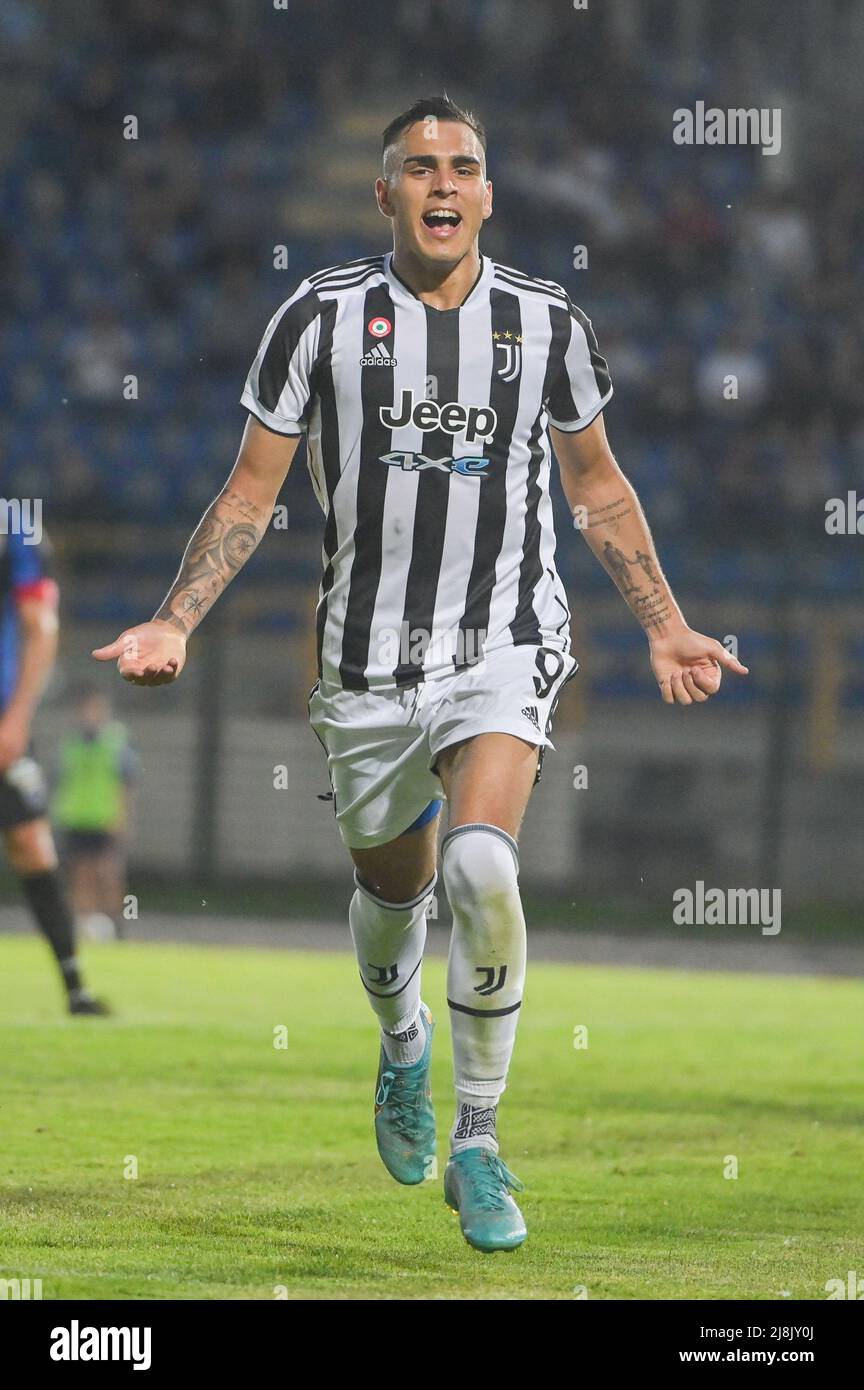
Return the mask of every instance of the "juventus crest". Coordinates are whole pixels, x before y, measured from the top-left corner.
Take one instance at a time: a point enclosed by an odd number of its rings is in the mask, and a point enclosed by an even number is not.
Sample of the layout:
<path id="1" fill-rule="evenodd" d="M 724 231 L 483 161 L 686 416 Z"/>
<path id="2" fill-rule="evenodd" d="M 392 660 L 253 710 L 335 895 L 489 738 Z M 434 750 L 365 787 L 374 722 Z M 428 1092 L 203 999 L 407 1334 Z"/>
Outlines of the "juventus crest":
<path id="1" fill-rule="evenodd" d="M 503 361 L 499 361 L 497 368 L 497 374 L 501 380 L 508 382 L 516 380 L 521 372 L 522 350 L 521 343 L 501 342 L 494 343 L 496 350 L 503 353 Z"/>

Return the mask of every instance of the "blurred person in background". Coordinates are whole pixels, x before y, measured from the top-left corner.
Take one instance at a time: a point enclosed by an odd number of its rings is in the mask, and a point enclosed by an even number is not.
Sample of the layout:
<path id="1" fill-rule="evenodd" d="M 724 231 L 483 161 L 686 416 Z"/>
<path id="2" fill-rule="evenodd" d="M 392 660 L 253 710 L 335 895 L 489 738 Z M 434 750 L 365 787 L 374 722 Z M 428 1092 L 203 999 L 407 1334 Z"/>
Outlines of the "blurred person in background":
<path id="1" fill-rule="evenodd" d="M 90 684 L 80 691 L 76 704 L 76 729 L 62 740 L 60 756 L 60 769 L 53 809 L 55 822 L 62 832 L 65 864 L 73 908 L 81 931 L 90 938 L 107 940 L 122 935 L 130 800 L 138 763 L 128 743 L 126 728 L 112 717 L 112 708 L 107 696 Z"/>
<path id="2" fill-rule="evenodd" d="M 93 997 L 84 985 L 76 952 L 74 919 L 61 884 L 56 850 L 47 812 L 47 794 L 42 770 L 31 755 L 31 728 L 38 704 L 56 659 L 59 589 L 51 573 L 50 547 L 44 535 L 24 536 L 22 528 L 0 528 L 0 829 L 10 867 L 19 880 L 24 897 L 37 924 L 54 953 L 66 993 L 70 1014 L 100 1016 L 110 1013 L 105 1003 Z M 5 503 L 7 514 L 11 514 L 11 504 Z"/>

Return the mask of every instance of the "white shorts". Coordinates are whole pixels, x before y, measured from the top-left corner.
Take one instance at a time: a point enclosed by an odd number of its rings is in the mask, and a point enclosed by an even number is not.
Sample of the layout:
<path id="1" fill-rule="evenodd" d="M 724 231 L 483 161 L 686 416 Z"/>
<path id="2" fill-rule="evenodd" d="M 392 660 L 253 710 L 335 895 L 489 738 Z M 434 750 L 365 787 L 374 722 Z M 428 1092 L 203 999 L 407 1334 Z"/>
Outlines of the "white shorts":
<path id="1" fill-rule="evenodd" d="M 467 669 L 402 689 L 361 691 L 345 690 L 319 679 L 309 697 L 309 721 L 326 751 L 336 821 L 347 848 L 368 848 L 388 842 L 408 830 L 433 800 L 444 799 L 443 785 L 433 767 L 443 748 L 484 732 L 510 733 L 541 748 L 535 782 L 540 780 L 544 747 L 554 748 L 550 738 L 552 718 L 562 686 L 577 672 L 576 658 L 556 647 L 518 646 L 498 649 Z"/>

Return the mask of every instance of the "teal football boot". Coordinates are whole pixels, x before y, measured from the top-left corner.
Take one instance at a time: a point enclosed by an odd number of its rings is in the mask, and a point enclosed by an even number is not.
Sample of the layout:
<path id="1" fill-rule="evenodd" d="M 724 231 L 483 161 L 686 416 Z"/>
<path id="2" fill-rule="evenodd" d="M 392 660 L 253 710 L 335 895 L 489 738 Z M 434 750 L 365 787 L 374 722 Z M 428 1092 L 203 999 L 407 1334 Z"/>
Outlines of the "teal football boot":
<path id="1" fill-rule="evenodd" d="M 466 1240 L 473 1248 L 486 1253 L 517 1248 L 526 1239 L 527 1231 L 523 1217 L 509 1191 L 522 1191 L 525 1185 L 509 1171 L 503 1161 L 487 1147 L 476 1147 L 458 1151 L 452 1155 L 446 1167 L 444 1179 L 444 1198 L 448 1206 L 459 1214 L 462 1232 Z"/>
<path id="2" fill-rule="evenodd" d="M 434 1024 L 430 1010 L 421 1002 L 420 1018 L 426 1034 L 426 1043 L 423 1055 L 417 1063 L 409 1066 L 395 1066 L 387 1059 L 382 1042 L 375 1100 L 375 1127 L 378 1151 L 386 1168 L 398 1183 L 413 1186 L 437 1175 L 435 1118 L 431 1098 L 430 1076 L 431 1048 Z"/>

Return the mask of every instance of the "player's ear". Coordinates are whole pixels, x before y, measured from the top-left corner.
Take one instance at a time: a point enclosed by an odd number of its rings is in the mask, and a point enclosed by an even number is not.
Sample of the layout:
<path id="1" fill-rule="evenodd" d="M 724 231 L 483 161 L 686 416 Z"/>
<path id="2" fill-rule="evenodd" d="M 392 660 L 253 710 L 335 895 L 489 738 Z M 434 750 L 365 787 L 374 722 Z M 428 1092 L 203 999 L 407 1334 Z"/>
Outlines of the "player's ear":
<path id="1" fill-rule="evenodd" d="M 484 220 L 488 219 L 492 214 L 493 208 L 493 188 L 491 180 L 487 180 L 484 197 L 483 210 L 483 216 Z"/>
<path id="2" fill-rule="evenodd" d="M 395 215 L 389 195 L 389 187 L 386 179 L 379 177 L 375 183 L 375 195 L 379 211 L 386 217 L 391 218 Z"/>

